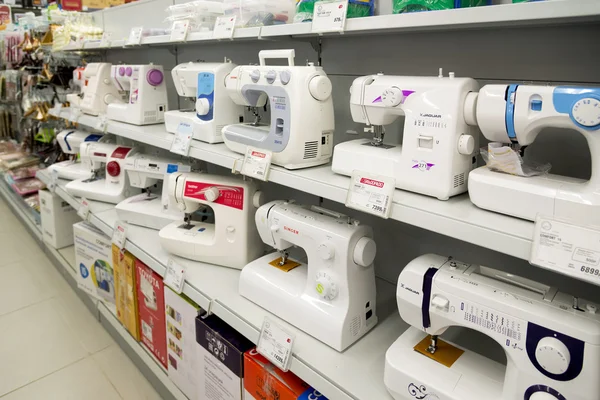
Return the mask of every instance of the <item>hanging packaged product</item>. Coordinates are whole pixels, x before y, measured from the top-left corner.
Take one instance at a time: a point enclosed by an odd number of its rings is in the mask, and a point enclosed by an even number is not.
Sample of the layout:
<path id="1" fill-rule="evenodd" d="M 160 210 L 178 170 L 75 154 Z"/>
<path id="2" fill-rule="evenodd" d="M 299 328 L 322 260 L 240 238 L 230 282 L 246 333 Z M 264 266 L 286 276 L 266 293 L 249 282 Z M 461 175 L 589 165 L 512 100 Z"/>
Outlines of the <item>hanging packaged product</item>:
<path id="1" fill-rule="evenodd" d="M 295 2 L 292 0 L 224 0 L 224 15 L 236 15 L 236 28 L 245 27 L 265 26 L 285 24 L 293 22 L 295 11 Z"/>
<path id="2" fill-rule="evenodd" d="M 451 9 L 460 8 L 464 8 L 480 6 L 491 5 L 491 0 L 393 0 L 393 13 L 396 14 L 408 12 L 431 11 Z"/>
<path id="3" fill-rule="evenodd" d="M 135 256 L 125 250 L 121 250 L 117 245 L 113 244 L 112 249 L 113 262 L 115 279 L 115 291 L 117 315 L 119 320 L 132 336 L 135 340 L 140 341 L 140 336 L 139 320 L 136 283 L 136 279 Z"/>

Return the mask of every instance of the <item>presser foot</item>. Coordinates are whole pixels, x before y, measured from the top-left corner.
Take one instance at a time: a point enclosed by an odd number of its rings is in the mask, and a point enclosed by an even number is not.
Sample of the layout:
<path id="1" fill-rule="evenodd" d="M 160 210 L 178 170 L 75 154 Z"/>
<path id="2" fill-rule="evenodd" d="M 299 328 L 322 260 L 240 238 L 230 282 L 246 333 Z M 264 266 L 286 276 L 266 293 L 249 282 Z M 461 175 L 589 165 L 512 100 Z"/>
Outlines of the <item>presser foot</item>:
<path id="1" fill-rule="evenodd" d="M 432 334 L 430 343 L 426 350 L 427 350 L 427 352 L 433 355 L 437 350 L 438 347 L 437 342 L 438 338 L 437 335 L 433 335 Z"/>

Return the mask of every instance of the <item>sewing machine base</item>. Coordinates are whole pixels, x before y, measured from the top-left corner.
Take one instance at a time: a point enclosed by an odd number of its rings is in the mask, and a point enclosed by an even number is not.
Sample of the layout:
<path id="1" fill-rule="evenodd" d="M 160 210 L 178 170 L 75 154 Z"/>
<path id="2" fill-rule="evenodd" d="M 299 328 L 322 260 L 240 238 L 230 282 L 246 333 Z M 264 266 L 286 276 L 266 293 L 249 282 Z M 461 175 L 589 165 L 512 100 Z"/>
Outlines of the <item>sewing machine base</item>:
<path id="1" fill-rule="evenodd" d="M 540 176 L 526 177 L 516 176 L 490 170 L 486 167 L 481 167 L 472 171 L 469 176 L 469 195 L 472 202 L 480 208 L 528 220 L 535 221 L 537 214 L 566 218 L 590 224 L 600 225 L 600 216 L 596 211 L 600 203 L 600 196 L 594 196 L 592 192 L 582 190 L 587 186 L 584 180 L 550 174 Z"/>
<path id="2" fill-rule="evenodd" d="M 386 352 L 384 374 L 384 383 L 389 392 L 395 400 L 429 399 L 434 400 L 510 400 L 502 398 L 505 366 L 471 351 L 467 350 L 449 367 L 431 359 L 414 350 L 415 345 L 428 336 L 425 332 L 410 326 L 392 345 Z"/>
<path id="3" fill-rule="evenodd" d="M 86 182 L 86 180 L 74 180 L 66 185 L 67 192 L 78 197 L 84 197 L 89 200 L 94 200 L 109 203 L 116 204 L 135 194 L 139 194 L 142 190 L 134 188 L 124 189 L 118 185 L 107 186 L 105 179 L 98 179 L 98 180 Z"/>
<path id="4" fill-rule="evenodd" d="M 131 197 L 117 204 L 115 208 L 119 219 L 130 224 L 158 230 L 174 222 L 183 220 L 183 213 L 176 211 L 164 209 L 161 198 L 157 197 L 150 200 L 144 200 L 147 194 L 143 193 L 138 196 Z"/>
<path id="5" fill-rule="evenodd" d="M 75 162 L 69 160 L 53 164 L 48 167 L 48 171 L 52 174 L 54 170 L 58 174 L 58 178 L 70 180 L 85 179 L 89 178 L 91 174 L 88 168 L 84 168 L 80 162 Z"/>
<path id="6" fill-rule="evenodd" d="M 152 107 L 147 107 L 143 109 L 136 105 L 116 103 L 112 103 L 107 106 L 107 111 L 106 115 L 107 119 L 140 126 L 142 125 L 159 124 L 164 122 L 164 114 L 166 110 L 166 104 L 158 104 Z"/>
<path id="7" fill-rule="evenodd" d="M 312 293 L 306 293 L 308 265 L 302 263 L 297 267 L 287 272 L 268 264 L 279 257 L 280 253 L 272 253 L 251 262 L 242 269 L 239 284 L 239 293 L 244 297 L 289 323 L 300 329 L 338 351 L 342 351 L 354 343 L 369 331 L 378 322 L 375 313 L 369 313 L 370 317 L 365 321 L 366 317 L 361 315 L 364 309 L 352 310 L 343 309 L 341 305 L 336 305 L 336 298 L 332 301 L 323 300 L 317 295 L 316 290 Z M 357 324 L 361 327 L 351 335 L 352 327 Z M 375 304 L 376 299 L 372 299 L 370 304 Z"/>
<path id="8" fill-rule="evenodd" d="M 164 117 L 166 129 L 168 132 L 176 134 L 180 123 L 188 123 L 192 128 L 193 139 L 208 143 L 222 143 L 223 139 L 221 133 L 223 126 L 215 126 L 214 121 L 202 121 L 197 117 L 195 112 L 187 112 L 175 110 L 166 112 Z"/>

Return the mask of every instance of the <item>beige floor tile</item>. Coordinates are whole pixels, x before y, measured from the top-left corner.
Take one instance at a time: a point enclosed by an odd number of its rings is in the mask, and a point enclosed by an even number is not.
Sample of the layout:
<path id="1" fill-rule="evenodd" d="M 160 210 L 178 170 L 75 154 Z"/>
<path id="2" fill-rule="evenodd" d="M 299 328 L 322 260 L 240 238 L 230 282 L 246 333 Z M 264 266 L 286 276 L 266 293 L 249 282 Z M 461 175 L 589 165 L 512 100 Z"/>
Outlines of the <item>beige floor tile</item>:
<path id="1" fill-rule="evenodd" d="M 7 232 L 3 233 L 0 233 L 0 254 L 2 255 L 0 258 L 0 266 L 26 259 L 32 256 L 43 254 L 43 251 L 30 235 L 26 233 L 22 234 L 18 233 L 14 234 Z"/>
<path id="2" fill-rule="evenodd" d="M 0 279 L 0 316 L 4 315 L 17 310 L 48 299 L 58 294 L 58 290 L 55 282 L 46 280 L 29 271 L 22 262 L 17 262 L 1 267 L 0 268 L 0 274 L 2 274 L 2 279 Z"/>

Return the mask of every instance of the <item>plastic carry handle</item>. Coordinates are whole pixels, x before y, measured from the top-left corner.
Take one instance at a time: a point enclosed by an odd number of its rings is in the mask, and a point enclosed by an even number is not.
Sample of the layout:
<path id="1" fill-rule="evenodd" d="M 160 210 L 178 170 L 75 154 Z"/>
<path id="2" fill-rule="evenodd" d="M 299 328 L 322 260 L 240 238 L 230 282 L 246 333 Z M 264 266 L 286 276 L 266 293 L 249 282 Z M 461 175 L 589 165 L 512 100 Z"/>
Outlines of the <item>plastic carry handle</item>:
<path id="1" fill-rule="evenodd" d="M 259 58 L 261 67 L 266 65 L 265 59 L 283 59 L 288 58 L 288 66 L 294 66 L 295 50 L 293 49 L 287 49 L 283 50 L 263 50 L 259 52 Z"/>

